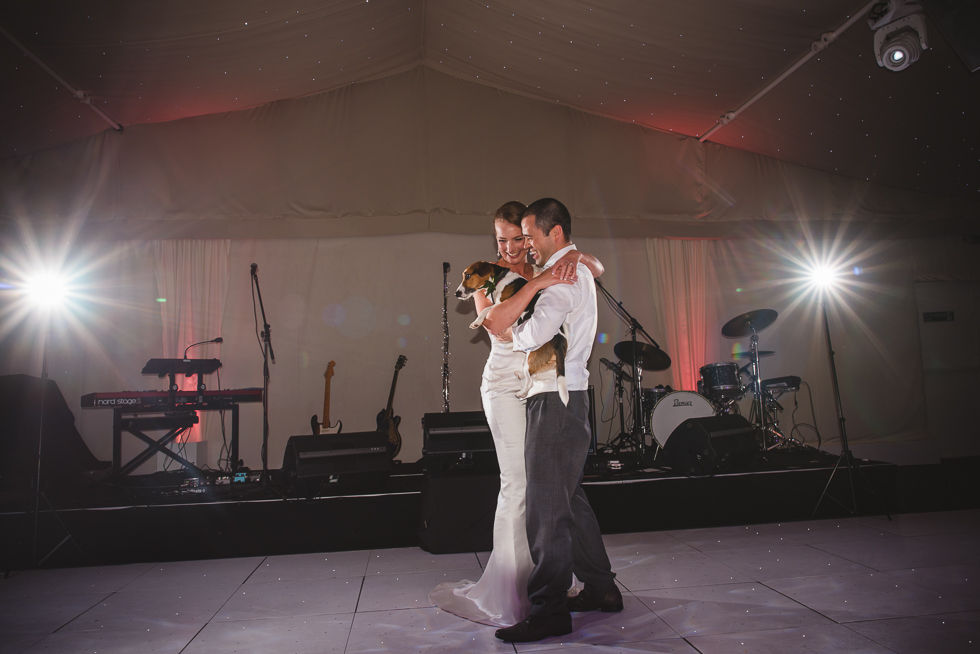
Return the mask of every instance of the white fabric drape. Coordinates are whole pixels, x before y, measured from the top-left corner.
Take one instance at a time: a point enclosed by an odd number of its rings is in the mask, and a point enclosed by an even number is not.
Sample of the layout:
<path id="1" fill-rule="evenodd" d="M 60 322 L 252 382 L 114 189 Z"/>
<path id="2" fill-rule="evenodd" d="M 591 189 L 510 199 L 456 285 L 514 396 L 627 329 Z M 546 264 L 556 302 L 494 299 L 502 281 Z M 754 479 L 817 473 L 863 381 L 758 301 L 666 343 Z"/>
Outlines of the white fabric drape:
<path id="1" fill-rule="evenodd" d="M 828 221 L 858 221 L 890 232 L 909 226 L 923 233 L 951 220 L 958 234 L 977 213 L 977 202 L 948 197 L 936 197 L 850 179 L 739 150 L 587 114 L 558 103 L 534 100 L 422 68 L 313 96 L 193 119 L 127 127 L 124 138 L 110 131 L 81 142 L 0 163 L 0 216 L 31 216 L 32 220 L 62 221 L 84 203 L 87 215 L 80 236 L 95 240 L 195 238 L 311 238 L 435 232 L 482 235 L 493 212 L 505 199 L 561 198 L 575 217 L 575 237 L 731 238 L 795 228 L 801 215 Z M 541 156 L 514 157 L 530 149 Z"/>
<path id="2" fill-rule="evenodd" d="M 673 360 L 670 370 L 674 390 L 696 390 L 701 367 L 717 358 L 718 353 L 713 340 L 709 341 L 708 332 L 717 322 L 714 303 L 709 297 L 709 288 L 716 287 L 710 252 L 712 241 L 703 240 L 647 239 L 647 249 L 655 295 L 654 302 L 667 336 L 666 350 Z"/>
<path id="3" fill-rule="evenodd" d="M 149 242 L 157 284 L 163 331 L 163 358 L 182 358 L 188 345 L 220 336 L 229 280 L 230 240 L 162 240 Z M 188 356 L 194 358 L 219 358 L 220 343 L 196 347 Z M 184 440 L 190 443 L 203 440 L 209 415 L 201 413 L 201 424 L 192 429 Z M 196 377 L 177 378 L 182 390 L 193 390 L 196 386 Z M 208 377 L 205 382 L 211 387 L 217 387 L 216 381 Z"/>

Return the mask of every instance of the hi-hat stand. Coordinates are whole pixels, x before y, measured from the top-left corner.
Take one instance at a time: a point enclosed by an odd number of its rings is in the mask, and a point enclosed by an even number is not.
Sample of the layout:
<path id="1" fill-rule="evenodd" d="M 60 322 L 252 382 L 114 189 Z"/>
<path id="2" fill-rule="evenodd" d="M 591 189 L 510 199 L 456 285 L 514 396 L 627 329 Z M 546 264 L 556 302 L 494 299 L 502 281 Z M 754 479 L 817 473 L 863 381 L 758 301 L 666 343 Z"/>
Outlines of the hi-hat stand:
<path id="1" fill-rule="evenodd" d="M 750 415 L 754 418 L 754 425 L 762 450 L 770 450 L 787 440 L 772 421 L 766 410 L 766 394 L 762 378 L 760 359 L 773 352 L 760 351 L 758 333 L 773 324 L 778 316 L 777 311 L 770 309 L 759 309 L 742 314 L 728 321 L 722 328 L 722 335 L 729 338 L 741 338 L 750 335 L 749 363 L 739 373 L 747 367 L 749 371 L 753 401 Z"/>

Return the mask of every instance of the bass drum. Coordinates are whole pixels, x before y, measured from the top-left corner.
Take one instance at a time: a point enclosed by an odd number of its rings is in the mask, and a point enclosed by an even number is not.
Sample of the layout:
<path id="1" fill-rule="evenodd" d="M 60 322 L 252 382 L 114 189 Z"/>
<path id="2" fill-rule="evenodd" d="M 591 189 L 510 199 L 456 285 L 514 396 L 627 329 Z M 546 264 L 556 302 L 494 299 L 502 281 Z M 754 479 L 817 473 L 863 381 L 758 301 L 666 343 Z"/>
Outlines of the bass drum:
<path id="1" fill-rule="evenodd" d="M 715 409 L 711 402 L 701 395 L 688 391 L 677 391 L 668 394 L 656 404 L 651 419 L 652 432 L 656 441 L 661 447 L 665 446 L 667 440 L 678 426 L 689 418 L 696 418 L 707 417 L 715 415 Z"/>

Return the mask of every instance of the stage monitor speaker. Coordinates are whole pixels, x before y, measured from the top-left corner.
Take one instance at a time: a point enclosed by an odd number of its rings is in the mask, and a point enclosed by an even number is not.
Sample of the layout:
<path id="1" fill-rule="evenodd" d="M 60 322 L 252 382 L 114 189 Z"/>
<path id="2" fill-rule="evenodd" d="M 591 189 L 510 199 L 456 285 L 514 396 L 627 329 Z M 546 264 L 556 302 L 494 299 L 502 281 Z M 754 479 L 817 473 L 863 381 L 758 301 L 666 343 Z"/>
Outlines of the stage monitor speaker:
<path id="1" fill-rule="evenodd" d="M 22 374 L 0 376 L 0 479 L 35 478 L 38 465 L 38 439 L 41 426 L 41 382 L 39 378 Z M 111 463 L 98 460 L 90 451 L 75 426 L 75 417 L 54 380 L 48 378 L 44 385 L 44 427 L 41 478 L 43 486 L 50 490 L 54 488 L 69 488 L 82 481 L 82 472 L 107 469 Z"/>
<path id="2" fill-rule="evenodd" d="M 423 435 L 423 455 L 436 454 L 457 454 L 481 452 L 495 452 L 493 438 L 483 411 L 468 411 L 470 412 L 428 413 L 424 414 L 422 419 Z"/>
<path id="3" fill-rule="evenodd" d="M 324 490 L 330 487 L 368 489 L 382 489 L 386 483 L 390 472 L 390 458 L 388 454 L 388 437 L 384 431 L 348 433 L 326 435 L 303 435 L 290 437 L 286 445 L 282 469 L 289 481 L 306 489 Z"/>
<path id="4" fill-rule="evenodd" d="M 731 471 L 741 462 L 751 458 L 759 449 L 754 427 L 741 415 L 723 415 L 688 419 L 678 426 L 669 437 L 664 447 L 664 454 L 668 463 L 675 471 L 690 475 L 707 475 Z"/>

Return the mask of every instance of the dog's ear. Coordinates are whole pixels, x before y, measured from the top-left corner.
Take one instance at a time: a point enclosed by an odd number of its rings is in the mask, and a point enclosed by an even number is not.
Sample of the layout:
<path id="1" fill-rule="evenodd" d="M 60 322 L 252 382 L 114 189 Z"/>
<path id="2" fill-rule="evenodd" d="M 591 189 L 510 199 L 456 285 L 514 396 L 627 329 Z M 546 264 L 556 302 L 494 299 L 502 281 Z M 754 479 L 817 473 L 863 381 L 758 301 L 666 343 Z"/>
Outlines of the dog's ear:
<path id="1" fill-rule="evenodd" d="M 494 278 L 500 278 L 510 270 L 503 266 L 496 264 L 489 264 L 492 268 Z"/>
<path id="2" fill-rule="evenodd" d="M 480 261 L 474 264 L 474 268 L 473 273 L 481 277 L 489 277 L 494 274 L 494 270 L 497 266 L 496 265 L 486 261 Z"/>

